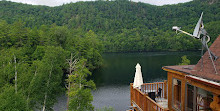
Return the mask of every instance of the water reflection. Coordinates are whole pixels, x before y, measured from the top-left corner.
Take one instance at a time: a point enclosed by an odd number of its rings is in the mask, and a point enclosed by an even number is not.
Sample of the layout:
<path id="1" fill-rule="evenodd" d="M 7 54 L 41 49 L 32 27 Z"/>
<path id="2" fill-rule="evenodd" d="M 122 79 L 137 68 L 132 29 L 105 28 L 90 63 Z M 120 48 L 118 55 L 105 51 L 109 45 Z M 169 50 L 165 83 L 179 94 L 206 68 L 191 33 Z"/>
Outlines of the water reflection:
<path id="1" fill-rule="evenodd" d="M 191 64 L 196 64 L 197 62 L 200 58 L 200 52 L 147 52 L 145 53 L 111 53 L 105 54 L 103 55 L 104 63 L 103 67 L 100 68 L 94 71 L 92 77 L 91 77 L 97 85 L 97 89 L 92 92 L 94 99 L 93 104 L 95 108 L 99 108 L 111 106 L 112 108 L 113 106 L 116 111 L 124 111 L 128 109 L 130 104 L 130 89 L 129 84 L 133 82 L 135 71 L 135 67 L 137 63 L 141 63 L 140 64 L 142 68 L 142 71 L 144 82 L 153 82 L 165 80 L 167 75 L 166 72 L 161 69 L 162 66 L 175 65 L 179 64 L 181 61 L 181 56 L 186 55 L 189 60 L 190 58 Z M 58 98 L 58 103 L 54 106 L 54 110 L 57 111 L 61 111 L 66 109 L 66 96 L 64 95 Z"/>
<path id="2" fill-rule="evenodd" d="M 98 87 L 97 90 L 93 91 L 93 93 L 94 99 L 92 104 L 97 108 L 109 107 L 109 106 L 114 108 L 117 111 L 126 111 L 124 110 L 128 109 L 130 94 L 128 93 L 130 90 L 129 86 L 104 86 L 102 87 Z"/>
<path id="3" fill-rule="evenodd" d="M 93 100 L 93 105 L 97 108 L 101 108 L 105 106 L 110 106 L 114 107 L 116 111 L 123 111 L 128 109 L 130 104 L 130 91 L 129 84 L 133 82 L 135 71 L 135 67 L 137 63 L 141 63 L 140 64 L 142 68 L 142 71 L 144 82 L 153 82 L 165 80 L 167 75 L 165 71 L 161 70 L 162 66 L 174 65 L 178 65 L 181 61 L 181 56 L 186 55 L 189 60 L 190 58 L 191 64 L 196 64 L 200 57 L 200 52 L 147 52 L 145 53 L 111 53 L 105 54 L 103 55 L 104 61 L 104 66 L 99 69 L 95 70 L 93 73 L 92 79 L 94 80 L 97 86 L 97 90 L 93 91 L 94 101 Z"/>
<path id="4" fill-rule="evenodd" d="M 196 64 L 199 58 L 199 52 L 149 52 L 147 53 L 113 53 L 105 54 L 103 55 L 104 61 L 104 66 L 99 69 L 98 69 L 93 72 L 93 76 L 92 78 L 95 82 L 98 87 L 100 86 L 113 85 L 127 85 L 131 82 L 133 82 L 134 75 L 135 71 L 135 67 L 137 63 L 141 63 L 140 64 L 142 68 L 142 72 L 144 80 L 144 82 L 148 82 L 150 81 L 160 79 L 158 80 L 165 79 L 166 79 L 166 72 L 162 70 L 162 66 L 172 65 L 176 65 L 180 63 L 181 61 L 181 56 L 186 55 L 187 55 L 190 60 L 192 64 Z"/>

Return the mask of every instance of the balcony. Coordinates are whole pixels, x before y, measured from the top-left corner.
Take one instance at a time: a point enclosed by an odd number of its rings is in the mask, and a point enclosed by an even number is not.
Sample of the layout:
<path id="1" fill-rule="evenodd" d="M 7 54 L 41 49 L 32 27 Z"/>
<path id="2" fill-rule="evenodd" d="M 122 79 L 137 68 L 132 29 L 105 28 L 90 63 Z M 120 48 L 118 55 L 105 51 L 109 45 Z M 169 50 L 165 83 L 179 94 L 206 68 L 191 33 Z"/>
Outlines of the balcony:
<path id="1" fill-rule="evenodd" d="M 167 94 L 167 81 L 163 81 L 165 82 L 148 83 L 144 83 L 141 87 L 141 89 L 135 88 L 133 88 L 133 83 L 130 84 L 130 90 L 131 106 L 136 109 L 140 111 L 169 111 L 168 107 Z M 157 94 L 160 87 L 162 89 L 161 93 L 161 97 L 159 98 L 155 98 L 155 94 Z M 153 97 L 152 95 L 153 92 Z"/>

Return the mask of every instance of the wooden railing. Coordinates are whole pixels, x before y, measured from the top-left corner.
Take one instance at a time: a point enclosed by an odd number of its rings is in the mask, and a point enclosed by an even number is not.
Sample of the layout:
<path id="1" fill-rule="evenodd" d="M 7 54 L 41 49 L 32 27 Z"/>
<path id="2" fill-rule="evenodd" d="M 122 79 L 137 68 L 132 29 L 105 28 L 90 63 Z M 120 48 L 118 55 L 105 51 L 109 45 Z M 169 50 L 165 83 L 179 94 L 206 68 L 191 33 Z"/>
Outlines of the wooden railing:
<path id="1" fill-rule="evenodd" d="M 163 98 L 167 99 L 167 81 L 165 80 L 164 82 L 160 82 L 150 83 L 144 83 L 141 87 L 141 91 L 144 92 L 152 92 L 156 91 L 157 92 L 160 87 L 162 89 L 161 96 Z"/>
<path id="2" fill-rule="evenodd" d="M 131 83 L 130 86 L 131 105 L 133 106 L 136 105 L 138 110 L 143 111 L 169 111 L 169 109 L 165 108 L 164 108 L 158 104 L 148 96 L 147 95 L 147 94 L 136 88 L 133 88 L 133 83 Z M 166 80 L 165 82 L 153 83 L 147 83 L 143 85 L 147 87 L 146 88 L 151 86 L 152 90 L 154 90 L 154 87 L 158 88 L 160 87 L 157 87 L 161 84 L 162 84 L 165 90 L 166 84 Z M 165 95 L 167 91 L 168 90 L 164 91 L 163 92 L 164 97 L 168 97 L 166 96 Z M 156 85 L 157 86 L 151 84 L 158 84 L 158 86 Z M 141 89 L 144 90 L 148 90 L 146 89 Z"/>

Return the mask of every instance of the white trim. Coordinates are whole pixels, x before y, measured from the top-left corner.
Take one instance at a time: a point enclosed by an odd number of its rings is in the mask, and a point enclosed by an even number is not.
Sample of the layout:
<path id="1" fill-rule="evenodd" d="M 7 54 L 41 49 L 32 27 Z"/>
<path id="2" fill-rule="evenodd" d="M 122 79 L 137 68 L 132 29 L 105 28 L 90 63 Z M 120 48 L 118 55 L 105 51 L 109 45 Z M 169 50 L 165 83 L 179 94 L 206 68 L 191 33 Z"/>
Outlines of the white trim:
<path id="1" fill-rule="evenodd" d="M 186 75 L 189 77 L 200 80 L 206 82 L 216 85 L 220 86 L 220 83 L 209 80 L 199 77 L 198 77 L 191 75 Z"/>

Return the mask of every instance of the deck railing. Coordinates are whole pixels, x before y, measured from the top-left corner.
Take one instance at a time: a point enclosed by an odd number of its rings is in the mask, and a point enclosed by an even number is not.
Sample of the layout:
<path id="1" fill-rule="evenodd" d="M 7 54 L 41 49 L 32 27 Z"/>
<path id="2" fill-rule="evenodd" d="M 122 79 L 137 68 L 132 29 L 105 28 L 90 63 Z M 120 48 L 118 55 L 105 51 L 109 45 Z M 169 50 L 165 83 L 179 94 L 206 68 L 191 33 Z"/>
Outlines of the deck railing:
<path id="1" fill-rule="evenodd" d="M 144 83 L 141 87 L 141 91 L 144 92 L 152 92 L 156 91 L 157 92 L 160 87 L 162 89 L 161 96 L 163 98 L 167 99 L 167 82 L 165 79 L 164 82 L 160 82 L 150 83 Z"/>
<path id="2" fill-rule="evenodd" d="M 140 111 L 169 111 L 169 109 L 165 108 L 164 108 L 158 104 L 147 95 L 147 93 L 145 93 L 142 91 L 136 88 L 133 88 L 133 83 L 131 83 L 130 86 L 131 105 L 134 106 L 134 103 Z M 151 83 L 147 83 L 143 84 L 142 89 L 143 90 L 150 90 L 150 89 L 147 88 L 151 88 L 151 90 L 157 90 L 156 89 L 161 85 L 163 86 L 164 90 L 162 93 L 163 93 L 163 97 L 168 97 L 166 96 L 167 92 L 166 83 L 168 82 L 164 81 L 166 82 Z"/>

